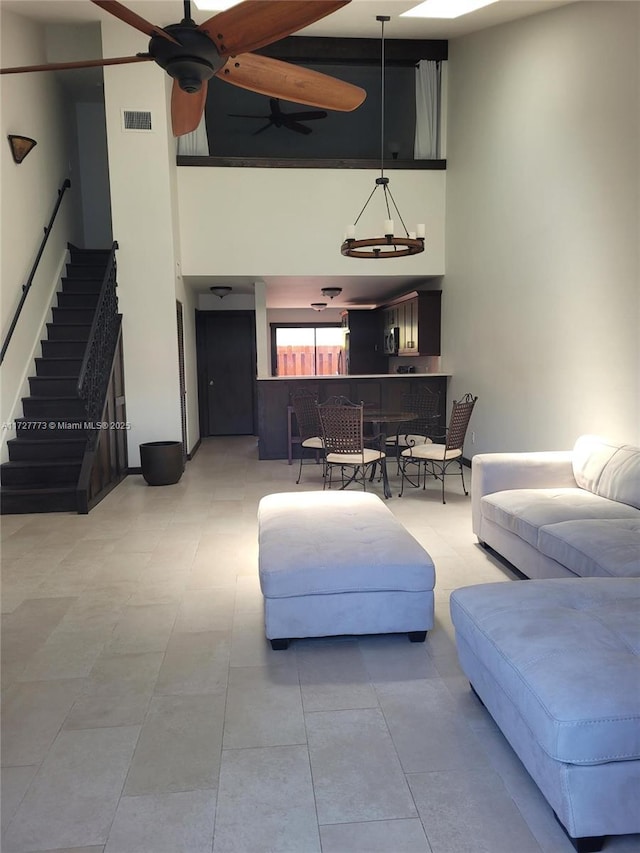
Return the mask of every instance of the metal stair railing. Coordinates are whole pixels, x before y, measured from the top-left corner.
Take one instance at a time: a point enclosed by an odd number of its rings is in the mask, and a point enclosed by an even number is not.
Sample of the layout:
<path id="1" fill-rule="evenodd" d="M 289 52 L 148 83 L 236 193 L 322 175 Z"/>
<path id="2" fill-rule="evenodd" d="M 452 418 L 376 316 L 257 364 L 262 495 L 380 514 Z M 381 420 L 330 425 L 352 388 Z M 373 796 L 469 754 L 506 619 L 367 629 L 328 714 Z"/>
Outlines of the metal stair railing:
<path id="1" fill-rule="evenodd" d="M 48 224 L 44 229 L 44 235 L 28 278 L 26 282 L 22 287 L 22 294 L 15 313 L 6 336 L 4 340 L 0 354 L 0 364 L 2 364 L 11 339 L 34 278 L 59 209 L 65 192 L 71 185 L 70 179 L 65 179 L 58 192 L 58 197 L 51 217 Z"/>
<path id="2" fill-rule="evenodd" d="M 117 340 L 120 326 L 121 317 L 118 313 L 115 252 L 118 248 L 118 242 L 113 242 L 101 288 L 77 384 L 77 395 L 85 401 L 87 422 L 86 429 L 89 437 L 88 448 L 95 447 L 96 443 Z"/>

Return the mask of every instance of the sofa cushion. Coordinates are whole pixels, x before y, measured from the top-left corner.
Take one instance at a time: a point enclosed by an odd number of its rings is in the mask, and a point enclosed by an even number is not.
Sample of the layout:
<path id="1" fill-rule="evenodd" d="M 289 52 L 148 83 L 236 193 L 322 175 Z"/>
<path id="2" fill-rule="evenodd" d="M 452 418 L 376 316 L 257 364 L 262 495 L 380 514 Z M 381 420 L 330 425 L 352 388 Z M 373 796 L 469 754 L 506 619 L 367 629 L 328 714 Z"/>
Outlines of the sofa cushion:
<path id="1" fill-rule="evenodd" d="M 582 436 L 576 442 L 572 457 L 574 475 L 578 486 L 603 497 L 625 503 L 636 508 L 640 508 L 640 448 L 629 445 L 619 445 L 595 436 Z"/>
<path id="2" fill-rule="evenodd" d="M 601 496 L 624 503 L 636 508 L 640 509 L 640 449 L 629 445 L 624 445 L 617 450 L 605 467 L 598 483 L 597 492 Z"/>
<path id="3" fill-rule="evenodd" d="M 434 589 L 435 571 L 430 555 L 410 534 L 375 494 L 351 491 L 312 491 L 269 495 L 261 499 L 259 506 L 259 570 L 261 587 L 265 597 L 273 598 L 353 592 L 392 591 L 424 591 Z"/>
<path id="4" fill-rule="evenodd" d="M 640 579 L 612 578 L 576 578 L 483 584 L 456 590 L 451 595 L 451 613 L 455 628 L 496 681 L 545 753 L 556 760 L 572 764 L 594 764 L 640 758 L 640 619 Z"/>
<path id="5" fill-rule="evenodd" d="M 538 534 L 541 527 L 552 524 L 580 519 L 598 519 L 617 518 L 638 519 L 638 510 L 626 505 L 600 496 L 581 488 L 558 488 L 554 489 L 516 489 L 493 493 L 481 499 L 482 514 L 489 520 L 520 537 L 534 547 L 538 548 Z"/>
<path id="6" fill-rule="evenodd" d="M 543 554 L 555 560 L 576 574 L 582 577 L 604 576 L 621 577 L 640 577 L 640 512 L 637 519 L 611 519 L 568 521 L 542 527 L 539 532 L 538 547 Z"/>

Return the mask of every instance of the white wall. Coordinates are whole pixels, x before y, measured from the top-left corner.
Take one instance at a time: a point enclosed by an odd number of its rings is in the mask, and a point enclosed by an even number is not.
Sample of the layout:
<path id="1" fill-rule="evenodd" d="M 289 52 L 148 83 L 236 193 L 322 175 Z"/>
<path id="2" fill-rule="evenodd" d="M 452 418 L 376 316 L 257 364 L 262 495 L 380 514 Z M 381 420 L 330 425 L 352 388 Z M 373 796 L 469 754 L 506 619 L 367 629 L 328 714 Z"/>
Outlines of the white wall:
<path id="1" fill-rule="evenodd" d="M 83 242 L 84 248 L 110 248 L 112 241 L 112 231 L 106 134 L 104 106 L 103 102 L 84 102 L 75 104 L 75 110 L 78 144 L 78 164 L 82 204 Z"/>
<path id="2" fill-rule="evenodd" d="M 468 454 L 489 450 L 569 448 L 580 433 L 593 432 L 634 443 L 639 440 L 639 156 L 639 65 L 640 3 L 589 2 L 574 4 L 452 41 L 449 48 L 446 274 L 443 290 L 443 363 L 452 374 L 451 398 L 468 391 L 480 395 L 471 424 L 477 440 L 466 448 Z"/>
<path id="3" fill-rule="evenodd" d="M 444 270 L 444 219 L 445 171 L 388 171 L 391 190 L 409 231 L 420 221 L 426 224 L 427 242 L 425 252 L 419 255 L 395 260 L 367 261 L 344 257 L 339 253 L 346 226 L 356 218 L 373 188 L 380 171 L 349 169 L 262 169 L 178 167 L 178 180 L 183 271 L 185 275 L 295 276 L 332 275 L 379 275 L 422 276 L 443 274 Z M 381 196 L 370 203 L 358 227 L 357 236 L 381 235 L 386 215 Z"/>
<path id="4" fill-rule="evenodd" d="M 113 231 L 120 248 L 117 254 L 119 307 L 123 315 L 123 331 L 127 417 L 132 426 L 128 435 L 129 463 L 133 468 L 139 465 L 139 443 L 157 440 L 181 440 L 181 429 L 176 322 L 176 297 L 179 257 L 174 234 L 174 216 L 178 214 L 172 184 L 175 165 L 175 145 L 168 123 L 169 80 L 153 62 L 104 68 L 104 77 Z M 102 30 L 104 56 L 133 55 L 142 48 L 140 33 L 106 15 Z M 153 132 L 126 132 L 122 130 L 122 109 L 152 111 Z"/>
<path id="5" fill-rule="evenodd" d="M 2 242 L 0 261 L 2 339 L 6 334 L 43 236 L 43 230 L 53 212 L 59 187 L 69 175 L 64 109 L 57 84 L 52 74 L 25 74 L 0 76 L 1 127 L 0 166 L 1 199 L 0 204 Z M 50 318 L 49 309 L 66 256 L 66 242 L 77 238 L 72 226 L 75 221 L 76 187 L 72 185 L 65 195 L 57 218 L 2 366 L 1 410 L 3 424 L 22 414 L 21 397 L 28 392 L 25 379 L 33 372 L 33 357 L 40 354 L 39 342 L 44 322 Z M 3 9 L 1 15 L 1 53 L 4 66 L 42 63 L 46 61 L 45 40 L 43 27 Z M 21 165 L 14 164 L 6 138 L 10 133 L 33 137 L 38 143 Z M 13 429 L 2 432 L 2 461 L 6 459 L 6 439 L 13 436 Z"/>

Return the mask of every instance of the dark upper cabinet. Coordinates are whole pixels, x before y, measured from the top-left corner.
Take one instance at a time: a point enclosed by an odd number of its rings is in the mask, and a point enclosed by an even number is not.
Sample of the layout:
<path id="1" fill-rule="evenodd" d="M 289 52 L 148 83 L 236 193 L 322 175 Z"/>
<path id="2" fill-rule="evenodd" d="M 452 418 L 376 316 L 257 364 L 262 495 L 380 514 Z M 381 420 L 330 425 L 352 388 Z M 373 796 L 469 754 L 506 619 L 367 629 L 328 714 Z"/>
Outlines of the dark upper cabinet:
<path id="1" fill-rule="evenodd" d="M 383 334 L 383 313 L 377 310 L 350 310 L 342 314 L 343 326 L 348 329 L 348 335 L 346 341 L 349 374 L 378 374 L 387 372 L 387 359 L 384 355 L 382 346 Z"/>
<path id="2" fill-rule="evenodd" d="M 399 355 L 404 356 L 413 355 L 418 356 L 441 355 L 441 290 L 409 293 L 385 307 L 383 313 L 385 326 L 395 326 L 399 328 Z"/>

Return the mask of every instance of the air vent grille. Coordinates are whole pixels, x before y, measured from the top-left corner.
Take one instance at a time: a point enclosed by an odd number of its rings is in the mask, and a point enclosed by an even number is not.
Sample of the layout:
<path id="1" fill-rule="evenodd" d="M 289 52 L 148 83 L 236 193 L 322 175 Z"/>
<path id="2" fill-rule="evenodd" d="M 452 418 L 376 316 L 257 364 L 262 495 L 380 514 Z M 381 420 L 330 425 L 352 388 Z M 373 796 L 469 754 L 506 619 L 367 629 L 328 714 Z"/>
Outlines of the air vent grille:
<path id="1" fill-rule="evenodd" d="M 151 112 L 147 111 L 143 111 L 123 110 L 123 129 L 129 131 L 151 131 L 152 127 Z"/>

